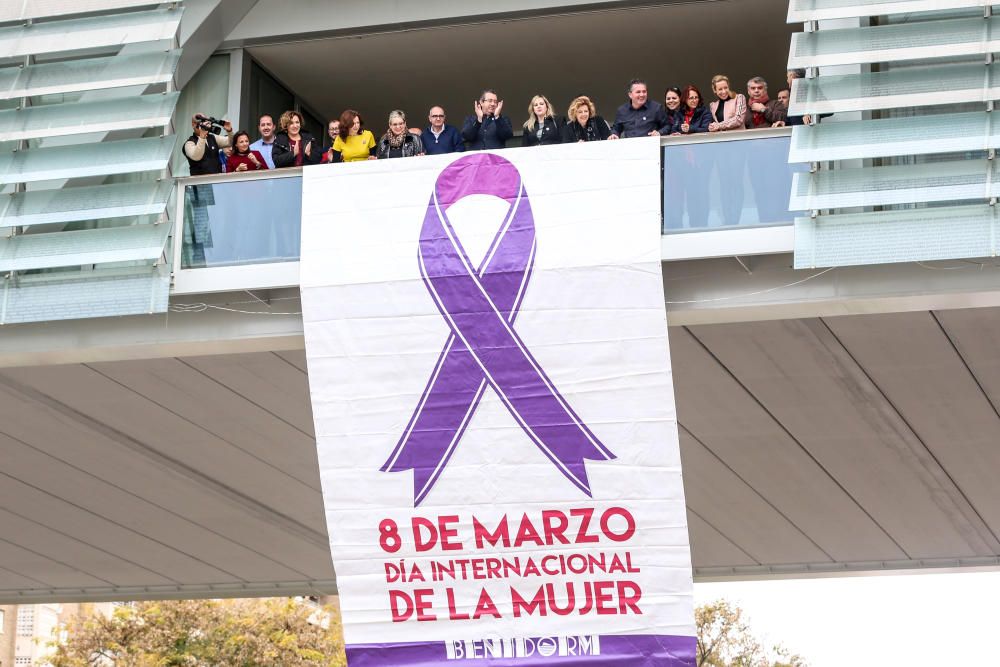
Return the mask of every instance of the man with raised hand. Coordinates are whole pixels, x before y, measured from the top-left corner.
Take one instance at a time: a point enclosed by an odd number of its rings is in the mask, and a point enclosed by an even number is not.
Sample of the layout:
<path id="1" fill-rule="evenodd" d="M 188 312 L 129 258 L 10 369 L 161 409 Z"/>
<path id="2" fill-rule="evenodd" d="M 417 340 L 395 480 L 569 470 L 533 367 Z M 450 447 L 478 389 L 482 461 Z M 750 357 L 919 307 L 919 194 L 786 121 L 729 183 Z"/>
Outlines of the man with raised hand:
<path id="1" fill-rule="evenodd" d="M 229 120 L 220 121 L 224 134 L 220 131 L 210 118 L 201 113 L 193 114 L 191 122 L 193 133 L 185 142 L 182 151 L 188 162 L 190 176 L 223 173 L 222 163 L 220 159 L 220 151 L 232 144 L 233 129 Z"/>
<path id="2" fill-rule="evenodd" d="M 514 137 L 511 122 L 508 118 L 501 115 L 503 101 L 499 99 L 495 89 L 485 89 L 474 103 L 474 114 L 466 118 L 461 134 L 463 139 L 467 142 L 470 150 L 495 149 L 501 149 L 505 147 L 506 141 Z"/>

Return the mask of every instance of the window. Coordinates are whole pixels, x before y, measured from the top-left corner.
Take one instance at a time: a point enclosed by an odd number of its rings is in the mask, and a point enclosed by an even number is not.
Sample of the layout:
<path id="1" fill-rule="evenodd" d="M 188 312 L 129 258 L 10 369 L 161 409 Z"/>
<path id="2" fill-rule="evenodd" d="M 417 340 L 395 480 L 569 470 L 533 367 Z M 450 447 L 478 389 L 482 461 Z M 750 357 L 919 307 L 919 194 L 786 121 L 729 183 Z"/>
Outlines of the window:
<path id="1" fill-rule="evenodd" d="M 260 114 L 271 114 L 277 127 L 281 113 L 287 110 L 297 110 L 302 114 L 304 130 L 308 131 L 323 142 L 327 142 L 326 129 L 326 122 L 306 108 L 303 101 L 257 63 L 250 60 L 249 93 L 246 99 L 245 110 L 246 115 L 241 126 L 256 129 Z M 252 129 L 250 135 L 255 135 Z"/>
<path id="2" fill-rule="evenodd" d="M 295 96 L 277 80 L 256 63 L 251 61 L 249 92 L 246 108 L 247 117 L 242 126 L 256 130 L 259 116 L 263 114 L 271 114 L 277 127 L 281 112 L 295 108 Z"/>
<path id="3" fill-rule="evenodd" d="M 314 137 L 318 137 L 321 142 L 328 141 L 326 134 L 326 124 L 300 105 L 300 113 L 302 114 L 304 129 L 310 132 Z"/>
<path id="4" fill-rule="evenodd" d="M 35 610 L 33 606 L 28 605 L 18 606 L 16 628 L 16 635 L 19 637 L 34 637 L 35 615 Z"/>

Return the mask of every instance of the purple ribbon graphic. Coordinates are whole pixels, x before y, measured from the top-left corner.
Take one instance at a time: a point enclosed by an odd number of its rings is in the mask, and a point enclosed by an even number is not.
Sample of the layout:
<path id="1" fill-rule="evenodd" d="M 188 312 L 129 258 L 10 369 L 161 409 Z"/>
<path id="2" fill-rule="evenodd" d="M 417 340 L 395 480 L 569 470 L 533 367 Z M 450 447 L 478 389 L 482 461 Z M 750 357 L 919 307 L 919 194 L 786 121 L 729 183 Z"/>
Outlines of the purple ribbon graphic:
<path id="1" fill-rule="evenodd" d="M 414 505 L 419 505 L 433 487 L 458 444 L 488 385 L 493 389 L 529 438 L 575 486 L 591 496 L 584 460 L 615 459 L 569 406 L 512 328 L 530 276 L 536 249 L 534 222 L 526 190 L 516 166 L 496 154 L 478 153 L 461 157 L 444 169 L 437 179 L 421 231 L 418 255 L 423 281 L 451 331 L 416 408 L 397 445 L 381 470 L 385 472 L 414 471 Z M 506 200 L 510 207 L 479 268 L 473 267 L 447 216 L 448 207 L 468 195 L 492 195 Z"/>

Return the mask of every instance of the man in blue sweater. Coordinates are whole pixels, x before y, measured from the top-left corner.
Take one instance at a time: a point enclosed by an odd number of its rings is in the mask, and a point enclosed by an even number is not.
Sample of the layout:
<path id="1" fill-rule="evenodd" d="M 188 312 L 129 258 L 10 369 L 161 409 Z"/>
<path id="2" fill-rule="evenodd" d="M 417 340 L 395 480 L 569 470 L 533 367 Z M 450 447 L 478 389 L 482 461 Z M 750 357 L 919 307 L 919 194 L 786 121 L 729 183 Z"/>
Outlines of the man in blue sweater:
<path id="1" fill-rule="evenodd" d="M 440 106 L 435 106 L 430 109 L 428 118 L 429 126 L 423 130 L 421 137 L 426 155 L 444 154 L 455 152 L 461 152 L 465 150 L 462 138 L 458 130 L 453 126 L 445 124 L 446 116 L 444 109 Z"/>
<path id="2" fill-rule="evenodd" d="M 507 140 L 513 137 L 512 125 L 508 118 L 501 115 L 503 101 L 499 100 L 496 91 L 486 88 L 474 104 L 475 115 L 466 118 L 462 131 L 462 137 L 468 144 L 469 150 L 500 149 L 504 148 Z"/>

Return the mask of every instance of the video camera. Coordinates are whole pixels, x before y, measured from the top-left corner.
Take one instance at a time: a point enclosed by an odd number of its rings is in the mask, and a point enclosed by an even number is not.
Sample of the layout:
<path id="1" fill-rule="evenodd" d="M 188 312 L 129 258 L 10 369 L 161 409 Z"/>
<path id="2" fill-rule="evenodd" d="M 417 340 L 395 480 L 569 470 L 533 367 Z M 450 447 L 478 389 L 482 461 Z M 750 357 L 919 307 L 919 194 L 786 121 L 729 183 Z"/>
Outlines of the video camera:
<path id="1" fill-rule="evenodd" d="M 222 134 L 225 121 L 212 117 L 208 117 L 198 114 L 195 118 L 198 123 L 199 127 L 213 134 L 218 135 Z"/>

